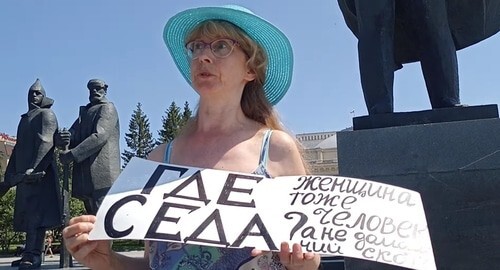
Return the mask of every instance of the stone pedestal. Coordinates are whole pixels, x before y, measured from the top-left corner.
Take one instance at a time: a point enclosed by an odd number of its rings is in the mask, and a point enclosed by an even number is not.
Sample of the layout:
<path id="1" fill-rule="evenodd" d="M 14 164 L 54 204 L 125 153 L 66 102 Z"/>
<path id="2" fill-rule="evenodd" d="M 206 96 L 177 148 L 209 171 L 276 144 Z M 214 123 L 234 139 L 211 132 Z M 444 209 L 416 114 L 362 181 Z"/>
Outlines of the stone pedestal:
<path id="1" fill-rule="evenodd" d="M 340 175 L 373 180 L 414 190 L 421 194 L 425 210 L 434 252 L 437 269 L 476 269 L 500 269 L 500 119 L 487 117 L 483 119 L 398 126 L 341 132 L 337 133 L 339 171 Z M 345 258 L 345 270 L 382 269 L 404 269 L 386 264 Z"/>

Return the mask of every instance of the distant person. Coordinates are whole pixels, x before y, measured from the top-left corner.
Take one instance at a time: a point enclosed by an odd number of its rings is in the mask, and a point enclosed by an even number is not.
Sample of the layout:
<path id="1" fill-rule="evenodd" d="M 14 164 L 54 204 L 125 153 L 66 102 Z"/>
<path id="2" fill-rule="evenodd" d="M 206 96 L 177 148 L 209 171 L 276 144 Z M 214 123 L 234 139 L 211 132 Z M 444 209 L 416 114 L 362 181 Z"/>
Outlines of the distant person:
<path id="1" fill-rule="evenodd" d="M 45 253 L 44 251 L 45 257 L 49 252 L 50 254 L 51 259 L 53 256 L 52 246 L 53 238 L 52 234 L 48 234 L 46 238 L 45 247 Z"/>
<path id="2" fill-rule="evenodd" d="M 5 172 L 5 183 L 11 186 L 17 185 L 14 212 L 14 222 L 13 226 L 15 231 L 26 232 L 26 239 L 25 248 L 21 259 L 13 262 L 11 266 L 17 266 L 21 269 L 38 269 L 41 264 L 41 256 L 43 249 L 46 230 L 61 226 L 60 189 L 54 155 L 54 136 L 58 127 L 56 116 L 51 108 L 54 101 L 46 96 L 46 93 L 38 78 L 28 91 L 28 112 L 22 115 L 17 130 L 17 141 L 14 147 Z"/>
<path id="3" fill-rule="evenodd" d="M 60 131 L 57 136 L 57 142 L 58 146 L 62 146 L 69 145 L 69 150 L 62 151 L 60 155 L 60 160 L 64 165 L 73 162 L 72 183 L 72 195 L 77 198 L 83 201 L 87 213 L 96 215 L 98 209 L 109 189 L 120 173 L 120 150 L 119 145 L 120 135 L 118 114 L 114 105 L 106 98 L 108 86 L 105 82 L 99 79 L 90 79 L 87 85 L 89 92 L 89 104 L 80 107 L 79 117 L 73 124 L 69 130 Z"/>

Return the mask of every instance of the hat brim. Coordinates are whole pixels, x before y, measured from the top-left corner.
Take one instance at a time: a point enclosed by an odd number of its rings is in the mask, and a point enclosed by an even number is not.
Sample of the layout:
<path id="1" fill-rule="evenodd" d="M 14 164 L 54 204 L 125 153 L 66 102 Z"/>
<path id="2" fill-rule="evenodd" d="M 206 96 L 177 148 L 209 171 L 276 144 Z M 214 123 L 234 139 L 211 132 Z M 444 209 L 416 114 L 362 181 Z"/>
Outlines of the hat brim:
<path id="1" fill-rule="evenodd" d="M 233 7 L 200 7 L 183 11 L 170 18 L 164 29 L 163 38 L 179 70 L 188 83 L 192 85 L 190 70 L 190 61 L 187 56 L 185 49 L 185 38 L 197 25 L 206 20 L 224 20 L 230 22 L 244 30 L 246 34 L 260 45 L 266 52 L 268 59 L 268 63 L 264 85 L 264 89 L 266 97 L 273 106 L 280 101 L 287 91 L 291 83 L 293 68 L 293 55 L 292 48 L 288 39 L 280 30 L 270 23 L 259 17 L 242 9 L 236 9 Z"/>

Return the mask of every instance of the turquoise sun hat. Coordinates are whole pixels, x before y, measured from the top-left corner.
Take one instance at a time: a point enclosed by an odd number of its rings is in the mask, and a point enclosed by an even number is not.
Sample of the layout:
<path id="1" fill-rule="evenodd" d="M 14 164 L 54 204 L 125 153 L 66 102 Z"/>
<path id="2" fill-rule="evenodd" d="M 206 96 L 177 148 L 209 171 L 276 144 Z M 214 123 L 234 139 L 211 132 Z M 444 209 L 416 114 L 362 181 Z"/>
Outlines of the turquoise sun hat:
<path id="1" fill-rule="evenodd" d="M 272 105 L 276 105 L 280 101 L 287 91 L 291 83 L 293 68 L 293 53 L 292 48 L 288 39 L 283 32 L 269 22 L 254 14 L 249 10 L 243 7 L 235 5 L 226 5 L 218 7 L 201 7 L 189 9 L 181 12 L 169 19 L 165 26 L 163 36 L 165 42 L 178 68 L 188 83 L 192 85 L 190 70 L 190 61 L 186 53 L 185 44 L 185 39 L 190 32 L 198 25 L 203 22 L 209 20 L 222 20 L 227 21 L 241 28 L 247 35 L 261 46 L 266 53 L 268 62 L 264 84 L 264 90 L 266 98 Z"/>

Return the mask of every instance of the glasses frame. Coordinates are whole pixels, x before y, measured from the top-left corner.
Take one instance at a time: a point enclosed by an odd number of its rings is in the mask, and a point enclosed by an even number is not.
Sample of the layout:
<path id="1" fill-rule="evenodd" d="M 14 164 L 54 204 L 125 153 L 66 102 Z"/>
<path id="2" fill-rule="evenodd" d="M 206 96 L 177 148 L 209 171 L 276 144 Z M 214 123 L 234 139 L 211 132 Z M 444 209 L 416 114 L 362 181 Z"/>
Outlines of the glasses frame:
<path id="1" fill-rule="evenodd" d="M 199 55 L 193 57 L 193 53 L 189 47 L 190 47 L 190 45 L 196 42 L 202 44 L 203 44 L 203 48 L 200 52 L 200 53 L 204 51 L 208 46 L 213 55 L 217 58 L 225 58 L 231 55 L 234 50 L 234 47 L 239 46 L 241 45 L 236 41 L 232 39 L 228 38 L 220 38 L 207 43 L 201 40 L 194 40 L 189 42 L 185 45 L 186 53 L 189 59 L 193 60 L 199 57 Z M 229 41 L 227 42 L 231 47 L 231 49 L 227 55 L 221 56 L 220 56 L 215 53 L 215 49 L 211 46 L 219 41 Z"/>

